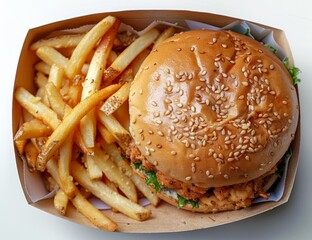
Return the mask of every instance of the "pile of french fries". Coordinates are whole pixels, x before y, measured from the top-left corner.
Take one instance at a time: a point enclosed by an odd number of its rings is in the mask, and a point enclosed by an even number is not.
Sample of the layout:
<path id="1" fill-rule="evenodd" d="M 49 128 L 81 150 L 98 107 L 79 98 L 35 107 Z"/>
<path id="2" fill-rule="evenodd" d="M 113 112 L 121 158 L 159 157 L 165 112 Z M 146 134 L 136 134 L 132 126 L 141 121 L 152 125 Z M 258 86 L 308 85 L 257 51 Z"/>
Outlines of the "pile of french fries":
<path id="1" fill-rule="evenodd" d="M 15 91 L 15 98 L 22 107 L 22 120 L 19 128 L 15 135 L 14 140 L 18 153 L 26 159 L 30 170 L 44 172 L 43 176 L 48 176 L 54 180 L 56 192 L 54 199 L 54 205 L 60 214 L 66 215 L 67 207 L 70 201 L 74 207 L 91 221 L 96 227 L 109 231 L 116 231 L 118 226 L 101 211 L 94 207 L 88 200 L 91 195 L 95 196 L 110 206 L 113 211 L 122 213 L 129 217 L 139 221 L 147 220 L 151 215 L 151 210 L 138 204 L 138 197 L 144 195 L 155 207 L 159 201 L 158 197 L 132 169 L 127 160 L 122 157 L 121 152 L 131 139 L 128 130 L 129 124 L 128 101 L 130 85 L 142 62 L 154 46 L 174 34 L 174 29 L 170 27 L 161 32 L 154 28 L 140 36 L 136 36 L 130 45 L 125 45 L 118 37 L 120 20 L 112 16 L 107 16 L 85 33 L 61 35 L 37 41 L 30 46 L 30 50 L 34 51 L 40 61 L 34 66 L 36 71 L 34 82 L 37 87 L 37 91 L 34 95 L 22 87 L 17 87 Z"/>

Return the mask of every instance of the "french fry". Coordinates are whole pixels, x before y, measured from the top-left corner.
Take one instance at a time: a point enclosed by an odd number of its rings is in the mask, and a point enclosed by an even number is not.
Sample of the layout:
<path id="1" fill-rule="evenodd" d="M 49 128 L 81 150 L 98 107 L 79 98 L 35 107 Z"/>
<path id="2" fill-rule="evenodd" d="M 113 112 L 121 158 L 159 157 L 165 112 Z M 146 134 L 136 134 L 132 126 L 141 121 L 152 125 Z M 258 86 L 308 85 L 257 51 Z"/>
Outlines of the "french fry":
<path id="1" fill-rule="evenodd" d="M 129 96 L 130 89 L 131 83 L 129 82 L 125 82 L 122 87 L 105 101 L 104 103 L 100 108 L 101 112 L 102 111 L 108 116 L 115 112 L 122 104 L 128 100 Z"/>
<path id="2" fill-rule="evenodd" d="M 154 40 L 158 37 L 159 33 L 160 32 L 156 29 L 151 29 L 151 30 L 147 32 L 138 38 L 121 53 L 109 67 L 105 70 L 104 75 L 104 80 L 106 85 L 110 84 L 113 80 L 123 72 L 126 68 L 141 52 L 152 44 Z"/>
<path id="3" fill-rule="evenodd" d="M 159 36 L 156 40 L 153 46 L 153 50 L 154 49 L 162 42 L 168 38 L 174 35 L 176 31 L 174 27 L 169 27 L 165 29 Z"/>
<path id="4" fill-rule="evenodd" d="M 92 193 L 94 195 L 110 206 L 116 209 L 129 217 L 139 221 L 143 221 L 149 218 L 151 214 L 150 210 L 139 205 L 139 204 L 135 203 L 123 196 L 115 192 L 105 185 L 103 181 L 97 180 L 91 180 L 86 172 L 86 171 L 82 165 L 76 161 L 73 161 L 72 166 L 72 172 L 75 180 L 82 186 L 90 190 Z"/>
<path id="5" fill-rule="evenodd" d="M 114 136 L 100 123 L 97 123 L 97 128 L 101 136 L 106 142 L 110 144 L 115 142 L 116 140 Z"/>
<path id="6" fill-rule="evenodd" d="M 107 61 L 110 55 L 114 39 L 116 37 L 117 31 L 119 27 L 120 22 L 121 21 L 117 20 L 108 31 L 104 35 L 102 39 L 97 47 L 90 64 L 85 80 L 83 84 L 83 89 L 81 98 L 82 100 L 94 93 L 99 89 L 101 84 L 103 73 L 107 63 Z"/>
<path id="7" fill-rule="evenodd" d="M 51 66 L 54 64 L 55 64 L 63 68 L 64 69 L 66 69 L 69 61 L 68 58 L 65 57 L 59 52 L 55 49 L 51 47 L 45 46 L 41 46 L 43 47 L 38 48 L 36 52 L 37 56 L 44 62 L 50 66 Z"/>
<path id="8" fill-rule="evenodd" d="M 53 201 L 55 209 L 62 215 L 65 215 L 66 213 L 67 208 L 69 200 L 69 199 L 66 193 L 61 189 L 59 189 L 56 193 L 54 197 L 54 201 Z"/>
<path id="9" fill-rule="evenodd" d="M 109 29 L 114 23 L 116 21 L 116 17 L 108 16 L 98 23 L 84 36 L 75 49 L 69 61 L 68 66 L 66 70 L 66 75 L 72 80 L 75 76 L 81 69 L 89 53 L 96 44 L 100 39 Z"/>
<path id="10" fill-rule="evenodd" d="M 65 111 L 70 111 L 71 107 L 64 102 L 61 95 L 60 94 L 53 83 L 49 82 L 45 87 L 50 105 L 53 110 L 62 118 L 64 117 Z M 80 131 L 77 127 L 74 131 L 74 141 L 84 154 L 89 154 L 89 152 L 82 138 Z"/>
<path id="11" fill-rule="evenodd" d="M 107 154 L 102 150 L 98 147 L 97 146 L 94 150 L 94 156 L 91 157 L 94 161 L 99 167 L 110 181 L 114 182 L 125 195 L 126 197 L 135 202 L 139 201 L 137 200 L 137 194 L 135 186 L 129 177 L 128 177 L 120 171 L 115 162 L 111 160 L 108 154 Z"/>
<path id="12" fill-rule="evenodd" d="M 94 225 L 101 229 L 103 229 L 112 232 L 117 230 L 117 224 L 107 217 L 100 211 L 96 208 L 77 190 L 76 189 L 75 197 L 71 200 L 76 209 L 89 219 Z"/>
<path id="13" fill-rule="evenodd" d="M 89 154 L 90 155 L 89 151 L 85 145 L 84 141 L 83 140 L 81 135 L 80 130 L 77 126 L 76 129 L 74 131 L 74 141 L 77 146 L 79 146 L 80 150 L 85 154 Z"/>
<path id="14" fill-rule="evenodd" d="M 36 118 L 42 121 L 53 129 L 56 129 L 57 127 L 61 122 L 58 118 L 56 113 L 40 101 L 40 98 L 34 96 L 30 93 L 24 88 L 22 87 L 18 87 L 15 92 L 15 97 L 19 104 L 24 108 Z"/>
<path id="15" fill-rule="evenodd" d="M 101 83 L 104 70 L 106 66 L 107 60 L 112 48 L 114 39 L 115 39 L 120 22 L 119 20 L 116 20 L 112 27 L 106 32 L 96 49 L 90 64 L 86 78 L 82 85 L 83 87 L 81 96 L 81 100 L 85 99 L 85 98 L 99 90 Z M 92 110 L 85 116 L 81 119 L 80 124 L 80 129 L 83 139 L 85 143 L 88 148 L 93 148 L 95 143 L 96 129 L 96 118 L 94 110 Z"/>
<path id="16" fill-rule="evenodd" d="M 76 47 L 82 39 L 83 38 L 85 34 L 70 34 L 66 35 L 61 35 L 46 39 L 41 39 L 32 44 L 31 43 L 30 49 L 34 51 L 41 47 L 46 46 L 54 48 L 65 48 Z"/>
<path id="17" fill-rule="evenodd" d="M 30 141 L 26 144 L 25 149 L 25 155 L 30 171 L 34 171 L 35 169 L 36 164 L 37 160 L 37 155 L 38 157 L 39 152 L 32 142 Z"/>
<path id="18" fill-rule="evenodd" d="M 45 77 L 45 75 L 49 75 L 51 66 L 46 63 L 42 61 L 41 61 L 37 63 L 36 63 L 34 67 L 37 72 L 43 74 Z"/>
<path id="19" fill-rule="evenodd" d="M 92 150 L 92 154 L 86 154 L 85 156 L 85 160 L 89 177 L 93 180 L 97 179 L 101 179 L 103 175 L 103 173 L 101 169 L 99 167 L 95 162 L 92 156 L 93 154 L 94 156 L 94 150 Z"/>
<path id="20" fill-rule="evenodd" d="M 131 139 L 129 132 L 116 120 L 116 118 L 112 115 L 107 116 L 104 112 L 100 111 L 98 111 L 98 119 L 100 123 L 104 125 L 113 136 L 119 141 L 126 144 L 127 143 L 132 140 Z"/>
<path id="21" fill-rule="evenodd" d="M 47 162 L 54 153 L 64 141 L 71 131 L 73 131 L 83 116 L 96 106 L 101 101 L 108 97 L 112 94 L 119 89 L 120 85 L 115 84 L 100 90 L 89 97 L 85 99 L 75 106 L 75 108 L 66 116 L 65 116 L 63 120 L 58 126 L 48 139 L 46 143 L 43 147 L 38 157 L 37 166 L 37 170 L 44 171 Z"/>
<path id="22" fill-rule="evenodd" d="M 32 120 L 28 122 L 24 122 L 18 130 L 14 137 L 15 142 L 16 141 L 20 140 L 24 140 L 32 138 L 46 137 L 50 135 L 52 133 L 52 129 L 41 121 L 37 119 L 32 119 Z"/>
<path id="23" fill-rule="evenodd" d="M 58 90 L 62 87 L 62 83 L 64 74 L 64 69 L 57 65 L 58 64 L 53 64 L 50 69 L 48 81 L 53 83 Z"/>
<path id="24" fill-rule="evenodd" d="M 76 187 L 75 191 L 74 196 L 71 200 L 72 203 L 78 211 L 88 218 L 93 224 L 101 229 L 109 231 L 116 231 L 118 225 L 106 216 L 99 210 L 92 205 L 80 192 Z M 50 159 L 52 160 L 47 163 L 47 169 L 48 171 L 60 187 L 60 179 L 58 173 L 58 168 L 55 159 Z"/>
<path id="25" fill-rule="evenodd" d="M 132 62 L 128 67 L 132 69 L 132 73 L 134 77 L 137 73 L 142 63 L 145 59 L 150 53 L 150 50 L 148 49 L 144 49 Z"/>
<path id="26" fill-rule="evenodd" d="M 25 147 L 28 141 L 29 140 L 15 140 L 14 143 L 18 152 L 21 156 L 25 154 L 24 153 Z"/>
<path id="27" fill-rule="evenodd" d="M 62 119 L 65 113 L 65 109 L 70 107 L 64 102 L 60 93 L 52 82 L 48 82 L 45 86 L 45 91 L 51 108 L 52 108 Z"/>
<path id="28" fill-rule="evenodd" d="M 126 160 L 122 157 L 120 152 L 115 144 L 108 144 L 103 141 L 99 141 L 102 147 L 112 158 L 116 163 L 123 173 L 127 175 L 133 182 L 136 186 L 151 203 L 153 206 L 157 206 L 160 200 L 159 199 L 156 193 L 150 188 L 149 187 L 142 178 L 137 175 Z"/>
<path id="29" fill-rule="evenodd" d="M 73 133 L 71 133 L 66 139 L 60 148 L 59 153 L 58 170 L 60 179 L 61 187 L 66 194 L 69 198 L 72 198 L 75 192 L 75 186 L 73 180 L 73 178 L 70 173 L 70 165 L 72 158 L 73 138 Z"/>
<path id="30" fill-rule="evenodd" d="M 68 91 L 64 97 L 64 99 L 66 99 L 68 104 L 72 107 L 76 106 L 80 101 L 81 97 L 82 87 L 80 84 L 76 84 L 74 85 L 70 85 L 68 89 Z"/>
<path id="31" fill-rule="evenodd" d="M 38 88 L 44 87 L 47 82 L 48 82 L 48 78 L 44 75 L 46 74 L 38 70 L 38 72 L 36 74 L 35 79 L 35 83 Z M 41 63 L 48 66 L 48 70 L 47 75 L 49 74 L 50 70 L 50 66 L 43 62 L 39 62 Z"/>

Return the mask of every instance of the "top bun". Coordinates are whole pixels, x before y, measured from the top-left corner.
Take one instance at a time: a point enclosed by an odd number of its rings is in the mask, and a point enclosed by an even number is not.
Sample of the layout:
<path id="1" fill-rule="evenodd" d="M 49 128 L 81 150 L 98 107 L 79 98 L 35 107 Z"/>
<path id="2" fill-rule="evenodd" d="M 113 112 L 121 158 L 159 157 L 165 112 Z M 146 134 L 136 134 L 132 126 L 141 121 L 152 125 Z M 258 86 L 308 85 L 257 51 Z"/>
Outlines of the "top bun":
<path id="1" fill-rule="evenodd" d="M 130 131 L 136 145 L 149 162 L 155 165 L 157 170 L 173 178 L 186 183 L 191 183 L 204 187 L 220 187 L 245 182 L 261 176 L 275 166 L 287 150 L 294 136 L 298 120 L 299 107 L 295 88 L 291 77 L 281 61 L 269 50 L 259 42 L 243 35 L 228 31 L 195 30 L 180 33 L 166 40 L 153 50 L 143 63 L 131 86 L 129 101 L 130 107 Z"/>

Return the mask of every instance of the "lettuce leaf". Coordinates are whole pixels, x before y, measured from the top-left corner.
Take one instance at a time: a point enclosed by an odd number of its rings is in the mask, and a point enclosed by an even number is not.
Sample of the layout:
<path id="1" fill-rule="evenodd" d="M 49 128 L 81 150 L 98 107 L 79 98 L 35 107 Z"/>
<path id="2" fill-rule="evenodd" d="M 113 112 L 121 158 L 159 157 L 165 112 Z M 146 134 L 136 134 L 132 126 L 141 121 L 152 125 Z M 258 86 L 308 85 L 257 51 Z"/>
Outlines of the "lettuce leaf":
<path id="1" fill-rule="evenodd" d="M 286 68 L 290 74 L 293 80 L 295 86 L 296 85 L 302 80 L 299 78 L 298 77 L 299 73 L 301 72 L 300 69 L 294 66 L 292 67 L 289 66 L 289 60 L 287 57 L 283 62 Z"/>

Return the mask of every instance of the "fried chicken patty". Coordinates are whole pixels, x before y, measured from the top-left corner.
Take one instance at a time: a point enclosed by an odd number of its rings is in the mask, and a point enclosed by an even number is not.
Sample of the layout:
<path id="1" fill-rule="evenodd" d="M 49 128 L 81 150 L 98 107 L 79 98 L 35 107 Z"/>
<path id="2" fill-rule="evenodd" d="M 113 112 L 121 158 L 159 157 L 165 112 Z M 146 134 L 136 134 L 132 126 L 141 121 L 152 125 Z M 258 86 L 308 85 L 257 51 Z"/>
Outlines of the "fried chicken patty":
<path id="1" fill-rule="evenodd" d="M 276 166 L 269 172 L 265 175 L 245 183 L 238 184 L 227 186 L 206 188 L 200 187 L 195 184 L 190 184 L 182 182 L 164 174 L 156 169 L 154 165 L 147 161 L 145 157 L 141 153 L 134 143 L 130 143 L 126 151 L 126 156 L 134 163 L 142 163 L 143 169 L 156 172 L 156 176 L 159 183 L 165 188 L 171 189 L 175 189 L 177 194 L 188 200 L 196 201 L 201 200 L 211 199 L 211 196 L 220 203 L 224 202 L 224 203 L 233 205 L 236 208 L 247 207 L 251 204 L 253 199 L 258 196 L 266 197 L 268 196 L 267 191 L 269 189 L 265 189 L 265 184 L 267 180 L 270 176 L 276 172 L 277 168 Z"/>

